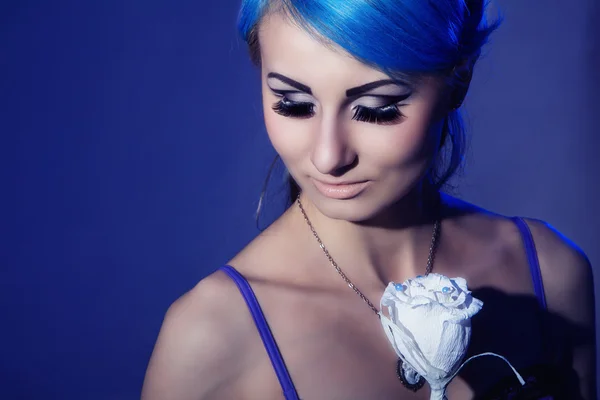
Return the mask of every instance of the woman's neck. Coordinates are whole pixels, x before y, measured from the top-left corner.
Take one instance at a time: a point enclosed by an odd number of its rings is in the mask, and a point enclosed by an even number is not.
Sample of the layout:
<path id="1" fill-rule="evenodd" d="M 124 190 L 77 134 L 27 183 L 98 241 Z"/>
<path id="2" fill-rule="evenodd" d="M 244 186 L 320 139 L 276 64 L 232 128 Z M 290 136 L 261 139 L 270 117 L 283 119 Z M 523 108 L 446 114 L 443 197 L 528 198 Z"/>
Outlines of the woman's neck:
<path id="1" fill-rule="evenodd" d="M 373 282 L 378 281 L 385 285 L 390 281 L 401 281 L 409 277 L 424 273 L 430 248 L 434 222 L 439 218 L 439 193 L 435 191 L 426 192 L 419 187 L 398 202 L 368 221 L 352 222 L 330 218 L 320 212 L 306 196 L 300 195 L 300 201 L 313 227 L 334 259 L 341 268 L 356 279 Z M 300 223 L 307 225 L 298 206 L 294 203 L 292 213 L 300 218 L 293 218 Z M 314 243 L 315 248 L 320 251 L 318 244 L 314 238 L 310 238 Z M 310 235 L 310 229 L 305 231 Z"/>

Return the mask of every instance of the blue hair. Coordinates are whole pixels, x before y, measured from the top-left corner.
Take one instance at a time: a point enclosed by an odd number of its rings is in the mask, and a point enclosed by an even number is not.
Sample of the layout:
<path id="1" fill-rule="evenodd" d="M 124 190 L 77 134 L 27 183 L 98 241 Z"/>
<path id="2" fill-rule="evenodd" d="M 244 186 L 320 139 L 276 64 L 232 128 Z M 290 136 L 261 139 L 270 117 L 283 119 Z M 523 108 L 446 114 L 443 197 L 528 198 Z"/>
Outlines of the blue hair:
<path id="1" fill-rule="evenodd" d="M 482 47 L 487 41 L 490 33 L 498 27 L 500 20 L 488 24 L 485 14 L 487 0 L 262 0 L 243 0 L 238 18 L 238 30 L 249 46 L 253 61 L 260 63 L 258 31 L 261 19 L 270 12 L 283 12 L 318 40 L 337 45 L 359 61 L 382 71 L 393 77 L 445 73 L 452 79 L 452 72 L 464 65 L 468 66 L 469 81 L 472 66 L 480 55 Z M 455 109 L 447 117 L 440 147 L 450 138 L 452 143 L 450 158 L 442 153 L 430 173 L 429 180 L 438 189 L 445 184 L 461 165 L 465 148 L 464 129 L 460 113 Z M 449 84 L 460 85 L 462 79 L 455 79 Z M 292 184 L 292 198 L 299 189 Z M 459 107 L 463 97 L 457 101 Z"/>

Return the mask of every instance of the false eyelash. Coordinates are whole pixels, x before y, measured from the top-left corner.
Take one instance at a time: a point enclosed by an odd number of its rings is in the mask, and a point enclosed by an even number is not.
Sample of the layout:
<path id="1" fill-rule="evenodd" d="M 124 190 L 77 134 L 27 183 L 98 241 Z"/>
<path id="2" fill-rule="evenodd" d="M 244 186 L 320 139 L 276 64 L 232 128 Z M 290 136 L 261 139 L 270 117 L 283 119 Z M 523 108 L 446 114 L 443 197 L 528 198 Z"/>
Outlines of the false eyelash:
<path id="1" fill-rule="evenodd" d="M 358 121 L 379 124 L 390 124 L 396 122 L 404 116 L 399 110 L 398 106 L 394 104 L 389 105 L 377 108 L 370 108 L 362 106 L 356 106 L 352 119 Z"/>
<path id="2" fill-rule="evenodd" d="M 272 109 L 277 113 L 285 117 L 300 118 L 308 118 L 314 115 L 314 104 L 307 102 L 293 102 L 289 100 L 284 97 L 273 105 Z"/>

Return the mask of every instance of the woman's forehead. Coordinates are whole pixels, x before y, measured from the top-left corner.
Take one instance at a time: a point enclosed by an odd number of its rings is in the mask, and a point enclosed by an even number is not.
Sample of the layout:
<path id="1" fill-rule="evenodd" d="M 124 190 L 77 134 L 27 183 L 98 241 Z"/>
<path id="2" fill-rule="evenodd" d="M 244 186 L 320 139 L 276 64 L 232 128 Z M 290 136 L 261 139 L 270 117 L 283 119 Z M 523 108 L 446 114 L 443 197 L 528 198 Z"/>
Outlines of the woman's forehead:
<path id="1" fill-rule="evenodd" d="M 365 81 L 389 78 L 386 74 L 353 58 L 340 47 L 317 38 L 286 16 L 279 13 L 273 13 L 263 18 L 259 30 L 259 37 L 262 67 L 265 73 L 274 72 L 293 75 L 297 78 L 311 81 L 314 86 L 320 82 L 327 83 L 329 87 L 337 82 L 342 83 L 344 87 L 359 85 Z"/>
<path id="2" fill-rule="evenodd" d="M 370 82 L 389 79 L 401 81 L 415 89 L 424 85 L 428 86 L 441 87 L 443 80 L 436 76 L 405 74 L 394 72 L 392 77 L 381 70 L 358 60 L 337 45 L 322 39 L 318 36 L 309 32 L 289 17 L 280 13 L 273 13 L 263 18 L 259 30 L 262 75 L 265 80 L 269 73 L 282 74 L 310 87 L 318 98 L 325 93 L 345 93 L 350 88 L 360 86 Z"/>

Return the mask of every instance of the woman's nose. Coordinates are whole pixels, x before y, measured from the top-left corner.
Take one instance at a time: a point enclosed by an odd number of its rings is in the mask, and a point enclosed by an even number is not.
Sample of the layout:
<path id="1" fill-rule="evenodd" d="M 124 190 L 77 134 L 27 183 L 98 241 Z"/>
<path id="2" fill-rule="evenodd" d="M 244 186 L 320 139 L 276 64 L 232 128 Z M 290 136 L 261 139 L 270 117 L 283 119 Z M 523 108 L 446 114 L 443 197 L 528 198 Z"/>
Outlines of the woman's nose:
<path id="1" fill-rule="evenodd" d="M 317 132 L 315 142 L 312 149 L 311 160 L 313 164 L 320 173 L 324 175 L 337 175 L 351 167 L 355 162 L 357 158 L 357 154 L 352 147 L 349 141 L 346 133 L 341 124 L 333 118 L 327 120 L 323 119 Z"/>

